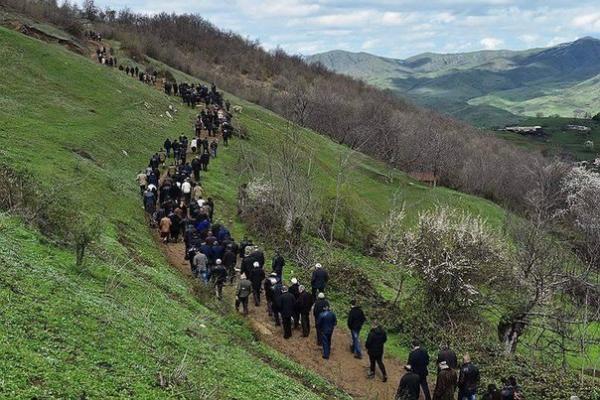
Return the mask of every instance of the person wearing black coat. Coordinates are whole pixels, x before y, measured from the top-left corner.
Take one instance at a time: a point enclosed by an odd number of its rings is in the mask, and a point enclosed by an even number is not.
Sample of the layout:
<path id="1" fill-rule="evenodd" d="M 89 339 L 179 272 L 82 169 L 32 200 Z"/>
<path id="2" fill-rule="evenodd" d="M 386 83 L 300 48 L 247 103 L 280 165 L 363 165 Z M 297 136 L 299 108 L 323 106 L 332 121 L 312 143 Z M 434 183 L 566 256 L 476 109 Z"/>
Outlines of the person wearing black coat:
<path id="1" fill-rule="evenodd" d="M 329 307 L 329 302 L 325 298 L 325 294 L 322 292 L 317 295 L 317 301 L 314 303 L 313 314 L 315 321 L 315 325 L 317 332 L 316 331 L 317 341 L 317 345 L 320 346 L 322 345 L 322 335 L 318 327 L 317 322 L 319 315 L 323 312 L 325 308 Z"/>
<path id="2" fill-rule="evenodd" d="M 230 283 L 232 283 L 235 277 L 235 268 L 237 257 L 232 248 L 231 245 L 228 245 L 223 255 L 222 261 L 227 271 Z"/>
<path id="3" fill-rule="evenodd" d="M 348 328 L 351 332 L 352 342 L 350 346 L 351 352 L 354 354 L 355 358 L 362 359 L 362 354 L 360 344 L 360 332 L 364 323 L 366 319 L 365 315 L 360 306 L 356 305 L 356 300 L 351 300 L 351 309 L 348 315 L 347 324 Z"/>
<path id="4" fill-rule="evenodd" d="M 276 327 L 277 326 L 280 326 L 281 322 L 280 321 L 280 317 L 281 311 L 279 305 L 279 299 L 283 292 L 282 293 L 283 286 L 280 281 L 272 285 L 272 292 L 273 296 L 272 303 L 272 309 Z"/>
<path id="5" fill-rule="evenodd" d="M 269 317 L 273 316 L 273 286 L 277 281 L 275 277 L 274 277 L 272 273 L 271 276 L 266 278 L 264 281 L 265 299 L 266 299 L 268 315 L 271 316 Z"/>
<path id="6" fill-rule="evenodd" d="M 163 146 L 166 152 L 166 155 L 168 159 L 170 156 L 171 147 L 172 147 L 170 139 L 167 138 L 164 143 Z"/>
<path id="7" fill-rule="evenodd" d="M 411 365 L 412 369 L 420 378 L 420 385 L 424 395 L 425 400 L 431 400 L 431 396 L 428 385 L 427 381 L 428 371 L 428 365 L 430 360 L 427 351 L 420 346 L 420 342 L 417 340 L 413 340 L 412 344 L 414 349 L 410 352 L 408 362 L 407 364 Z"/>
<path id="8" fill-rule="evenodd" d="M 291 281 L 292 284 L 289 287 L 289 292 L 293 294 L 296 300 L 299 296 L 299 286 L 298 282 L 296 278 L 292 278 Z M 294 324 L 294 329 L 298 329 L 299 328 L 300 318 L 297 308 L 296 309 L 295 307 L 293 316 Z"/>
<path id="9" fill-rule="evenodd" d="M 227 272 L 220 259 L 217 258 L 215 267 L 213 268 L 211 276 L 214 281 L 216 295 L 217 299 L 222 300 L 222 292 L 223 286 L 227 279 Z"/>
<path id="10" fill-rule="evenodd" d="M 317 263 L 315 266 L 315 270 L 312 275 L 311 283 L 313 298 L 317 299 L 317 293 L 324 292 L 329 278 L 327 271 L 323 269 L 321 264 Z"/>
<path id="11" fill-rule="evenodd" d="M 299 294 L 296 303 L 296 309 L 300 317 L 302 332 L 302 337 L 308 337 L 310 332 L 310 316 L 309 318 L 310 311 L 313 305 L 313 298 L 311 294 L 307 292 L 304 286 L 300 284 L 299 289 Z"/>
<path id="12" fill-rule="evenodd" d="M 261 286 L 265 278 L 265 273 L 263 269 L 258 262 L 254 262 L 253 268 L 250 273 L 250 280 L 252 283 L 255 306 L 258 307 L 260 306 L 260 302 Z"/>
<path id="13" fill-rule="evenodd" d="M 439 365 L 445 361 L 449 368 L 454 370 L 458 369 L 458 363 L 456 353 L 450 349 L 449 345 L 443 345 L 438 355 L 437 360 L 438 370 L 438 374 L 440 370 Z"/>
<path id="14" fill-rule="evenodd" d="M 281 290 L 282 292 L 278 299 L 278 307 L 281 313 L 284 335 L 284 339 L 289 339 L 292 335 L 292 318 L 294 314 L 296 299 L 293 294 L 289 292 L 287 287 L 283 286 Z"/>
<path id="15" fill-rule="evenodd" d="M 272 261 L 272 272 L 274 272 L 277 276 L 278 280 L 282 280 L 283 269 L 285 265 L 285 259 L 281 256 L 279 252 L 276 252 L 275 256 Z"/>
<path id="16" fill-rule="evenodd" d="M 373 322 L 372 328 L 369 333 L 365 345 L 369 356 L 370 368 L 368 377 L 372 379 L 375 375 L 376 364 L 378 365 L 382 373 L 382 378 L 383 382 L 387 382 L 387 374 L 382 359 L 384 352 L 384 345 L 387 340 L 387 335 L 385 331 L 377 322 Z"/>
<path id="17" fill-rule="evenodd" d="M 418 400 L 420 391 L 420 376 L 413 371 L 411 365 L 407 365 L 404 367 L 406 371 L 405 375 L 401 378 L 394 400 Z"/>

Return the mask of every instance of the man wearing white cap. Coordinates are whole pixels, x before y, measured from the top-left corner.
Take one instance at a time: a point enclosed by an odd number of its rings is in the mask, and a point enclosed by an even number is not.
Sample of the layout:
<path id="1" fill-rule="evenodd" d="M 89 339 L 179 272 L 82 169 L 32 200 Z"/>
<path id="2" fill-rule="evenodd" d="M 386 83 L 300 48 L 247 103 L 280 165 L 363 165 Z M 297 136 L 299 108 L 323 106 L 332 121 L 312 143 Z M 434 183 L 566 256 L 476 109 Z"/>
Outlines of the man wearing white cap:
<path id="1" fill-rule="evenodd" d="M 299 284 L 297 279 L 296 278 L 292 278 L 291 280 L 291 284 L 288 289 L 290 293 L 294 295 L 295 300 L 297 300 L 299 296 Z M 294 329 L 298 329 L 299 328 L 300 318 L 299 314 L 298 309 L 297 307 L 294 307 L 293 319 L 294 321 Z"/>
<path id="2" fill-rule="evenodd" d="M 252 286 L 251 282 L 247 279 L 245 274 L 242 274 L 239 281 L 236 292 L 236 298 L 235 307 L 239 312 L 239 305 L 242 304 L 243 308 L 243 314 L 246 315 L 248 314 L 248 298 L 252 291 Z"/>
<path id="3" fill-rule="evenodd" d="M 324 292 L 329 278 L 327 271 L 324 269 L 320 263 L 317 263 L 313 272 L 311 282 L 312 292 L 313 298 L 317 299 L 317 293 Z"/>
<path id="4" fill-rule="evenodd" d="M 433 400 L 453 400 L 456 389 L 458 378 L 456 372 L 450 368 L 446 361 L 442 361 L 438 366 L 440 371 L 437 377 L 436 384 L 433 395 Z"/>
<path id="5" fill-rule="evenodd" d="M 255 261 L 253 264 L 253 268 L 250 272 L 250 280 L 252 283 L 252 287 L 255 306 L 259 308 L 260 304 L 261 286 L 265 278 L 265 273 L 259 262 Z"/>
<path id="6" fill-rule="evenodd" d="M 287 287 L 282 286 L 282 293 L 278 300 L 278 307 L 282 317 L 282 322 L 284 334 L 284 339 L 289 339 L 292 335 L 292 322 L 291 322 L 294 312 L 296 300 L 293 294 L 289 292 Z"/>
<path id="7" fill-rule="evenodd" d="M 317 295 L 317 300 L 314 305 L 313 312 L 314 317 L 315 321 L 316 333 L 317 341 L 317 345 L 320 346 L 322 345 L 322 334 L 318 327 L 317 322 L 319 316 L 324 310 L 324 309 L 329 307 L 329 302 L 325 298 L 325 294 L 322 292 Z"/>

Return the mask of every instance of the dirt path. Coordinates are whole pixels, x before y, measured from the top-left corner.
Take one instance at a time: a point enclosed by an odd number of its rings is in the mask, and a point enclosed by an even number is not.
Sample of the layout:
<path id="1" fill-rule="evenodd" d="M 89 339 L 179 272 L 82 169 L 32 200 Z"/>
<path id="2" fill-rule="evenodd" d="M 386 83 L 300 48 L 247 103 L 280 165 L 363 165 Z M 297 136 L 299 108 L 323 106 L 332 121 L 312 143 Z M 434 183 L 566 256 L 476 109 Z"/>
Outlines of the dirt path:
<path id="1" fill-rule="evenodd" d="M 384 359 L 388 375 L 388 382 L 382 382 L 379 370 L 375 379 L 368 379 L 367 375 L 369 363 L 365 349 L 363 360 L 355 359 L 349 348 L 351 340 L 350 334 L 345 325 L 345 321 L 340 318 L 332 340 L 332 348 L 330 360 L 323 360 L 321 352 L 321 348 L 317 346 L 314 325 L 314 321 L 311 316 L 311 332 L 309 338 L 302 338 L 300 330 L 294 330 L 291 339 L 283 339 L 282 327 L 277 327 L 266 311 L 266 304 L 256 308 L 251 298 L 248 317 L 254 331 L 262 341 L 305 367 L 314 371 L 355 398 L 367 400 L 389 400 L 393 399 L 400 378 L 403 373 L 403 365 L 396 359 Z M 160 244 L 171 265 L 193 280 L 188 260 L 184 259 L 185 249 L 184 243 Z M 234 301 L 234 287 L 225 285 L 224 294 L 224 301 Z M 201 137 L 207 136 L 203 130 Z M 156 240 L 160 243 L 157 233 Z M 220 134 L 217 138 L 222 141 Z"/>

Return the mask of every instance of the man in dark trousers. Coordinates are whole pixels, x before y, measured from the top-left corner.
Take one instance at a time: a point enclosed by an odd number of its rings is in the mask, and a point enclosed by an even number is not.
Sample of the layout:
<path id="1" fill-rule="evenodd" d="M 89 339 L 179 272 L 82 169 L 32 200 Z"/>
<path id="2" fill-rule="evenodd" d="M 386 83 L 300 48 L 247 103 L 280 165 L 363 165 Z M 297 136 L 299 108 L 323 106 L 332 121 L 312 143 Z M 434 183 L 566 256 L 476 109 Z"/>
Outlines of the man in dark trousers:
<path id="1" fill-rule="evenodd" d="M 282 282 L 276 281 L 272 286 L 272 295 L 273 293 L 272 302 L 272 308 L 275 324 L 276 326 L 280 326 L 281 322 L 280 321 L 281 311 L 279 307 L 280 301 L 279 303 L 279 298 L 283 293 L 282 291 L 283 287 Z"/>
<path id="2" fill-rule="evenodd" d="M 394 400 L 418 400 L 420 391 L 420 379 L 419 375 L 414 372 L 411 365 L 407 364 L 404 368 L 406 371 L 405 375 L 401 379 Z"/>
<path id="3" fill-rule="evenodd" d="M 427 351 L 420 346 L 420 341 L 415 339 L 412 343 L 413 349 L 409 355 L 408 364 L 412 366 L 412 370 L 420 377 L 420 385 L 424 395 L 425 400 L 431 400 L 431 397 L 427 381 L 428 371 L 428 365 L 430 360 Z"/>
<path id="4" fill-rule="evenodd" d="M 459 400 L 475 400 L 478 386 L 480 378 L 480 374 L 478 369 L 471 361 L 469 354 L 465 354 L 463 357 L 463 363 L 460 369 L 460 373 L 458 381 L 459 394 L 458 397 Z"/>
<path id="5" fill-rule="evenodd" d="M 273 287 L 277 282 L 277 280 L 273 273 L 268 277 L 264 280 L 264 285 L 263 285 L 265 292 L 265 297 L 267 305 L 267 310 L 269 317 L 273 316 L 273 297 L 274 299 Z"/>
<path id="6" fill-rule="evenodd" d="M 324 310 L 324 309 L 329 307 L 329 302 L 325 298 L 325 294 L 322 292 L 317 295 L 317 299 L 314 305 L 313 312 L 314 317 L 315 321 L 316 333 L 317 341 L 317 345 L 320 346 L 322 345 L 322 334 L 318 325 L 317 322 L 319 316 Z"/>
<path id="7" fill-rule="evenodd" d="M 351 333 L 352 343 L 351 341 L 350 349 L 356 359 L 362 359 L 362 354 L 360 344 L 360 332 L 364 323 L 366 319 L 364 313 L 361 308 L 354 299 L 351 302 L 351 309 L 348 315 L 347 326 Z"/>
<path id="8" fill-rule="evenodd" d="M 447 344 L 442 346 L 438 354 L 437 361 L 438 369 L 438 373 L 441 371 L 439 366 L 442 362 L 446 362 L 449 368 L 453 370 L 458 370 L 458 363 L 456 353 L 449 348 L 451 347 Z"/>
<path id="9" fill-rule="evenodd" d="M 258 262 L 254 262 L 253 267 L 250 273 L 250 280 L 252 283 L 252 287 L 255 306 L 258 307 L 260 306 L 261 285 L 262 285 L 265 278 L 265 274 L 263 269 Z"/>
<path id="10" fill-rule="evenodd" d="M 167 159 L 168 158 L 170 157 L 171 147 L 172 147 L 171 142 L 169 138 L 167 138 L 164 143 L 163 146 L 166 152 Z"/>
<path id="11" fill-rule="evenodd" d="M 313 298 L 317 299 L 317 293 L 324 292 L 329 278 L 327 271 L 324 269 L 320 263 L 316 263 L 312 276 L 311 283 Z"/>
<path id="12" fill-rule="evenodd" d="M 233 283 L 235 276 L 235 268 L 237 257 L 233 250 L 233 246 L 231 244 L 227 245 L 227 246 L 222 259 L 225 268 L 226 268 L 228 275 L 230 284 Z"/>
<path id="13" fill-rule="evenodd" d="M 310 311 L 312 307 L 313 303 L 313 298 L 311 294 L 307 292 L 304 286 L 300 284 L 299 289 L 299 295 L 296 304 L 297 312 L 299 313 L 301 324 L 303 337 L 308 337 L 310 332 Z"/>
<path id="14" fill-rule="evenodd" d="M 243 314 L 246 315 L 248 314 L 248 298 L 252 291 L 252 285 L 250 281 L 246 277 L 244 274 L 242 274 L 238 283 L 236 294 L 236 301 L 235 303 L 236 311 L 239 311 L 239 305 L 241 304 L 243 307 Z"/>
<path id="15" fill-rule="evenodd" d="M 215 265 L 212 271 L 211 277 L 214 279 L 215 291 L 217 299 L 222 300 L 222 290 L 225 283 L 227 279 L 227 272 L 225 268 L 222 264 L 222 260 L 218 258 L 215 262 Z"/>
<path id="16" fill-rule="evenodd" d="M 332 312 L 327 304 L 319 315 L 316 323 L 317 331 L 321 333 L 322 337 L 322 359 L 329 359 L 330 356 L 332 337 L 334 329 L 337 324 L 337 319 L 335 313 Z"/>
<path id="17" fill-rule="evenodd" d="M 293 294 L 296 300 L 298 299 L 299 295 L 299 284 L 297 279 L 292 277 L 291 281 L 291 285 L 289 287 L 289 292 Z M 300 321 L 299 314 L 297 307 L 295 307 L 293 316 L 294 324 L 294 329 L 298 329 Z"/>
<path id="18" fill-rule="evenodd" d="M 283 269 L 285 265 L 285 259 L 280 255 L 279 251 L 277 251 L 272 261 L 272 272 L 273 272 L 277 275 L 277 279 L 281 282 L 283 271 Z"/>
<path id="19" fill-rule="evenodd" d="M 372 379 L 375 375 L 376 363 L 379 367 L 382 374 L 382 381 L 387 382 L 387 375 L 385 367 L 383 363 L 384 345 L 387 340 L 387 335 L 385 331 L 377 321 L 374 321 L 365 343 L 366 348 L 369 356 L 370 366 L 368 377 Z"/>
<path id="20" fill-rule="evenodd" d="M 296 300 L 293 294 L 289 292 L 287 287 L 283 285 L 282 289 L 282 293 L 278 300 L 278 307 L 280 311 L 282 317 L 282 321 L 284 334 L 284 339 L 289 339 L 292 335 L 292 319 L 294 312 Z"/>

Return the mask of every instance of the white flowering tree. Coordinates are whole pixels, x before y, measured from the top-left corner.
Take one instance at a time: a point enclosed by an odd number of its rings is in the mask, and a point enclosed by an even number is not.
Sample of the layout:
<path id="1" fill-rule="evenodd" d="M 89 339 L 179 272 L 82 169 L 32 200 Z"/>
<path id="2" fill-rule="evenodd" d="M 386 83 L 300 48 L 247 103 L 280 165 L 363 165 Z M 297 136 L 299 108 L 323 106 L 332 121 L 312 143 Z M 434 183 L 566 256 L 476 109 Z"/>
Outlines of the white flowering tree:
<path id="1" fill-rule="evenodd" d="M 399 234 L 404 216 L 403 212 L 393 213 L 383 226 L 380 246 L 385 250 L 388 260 L 404 266 L 422 283 L 427 303 L 450 315 L 473 306 L 482 299 L 482 288 L 502 278 L 505 263 L 504 250 L 497 238 L 492 235 L 486 227 L 484 220 L 446 208 L 438 208 L 420 214 L 416 228 L 404 234 Z"/>

